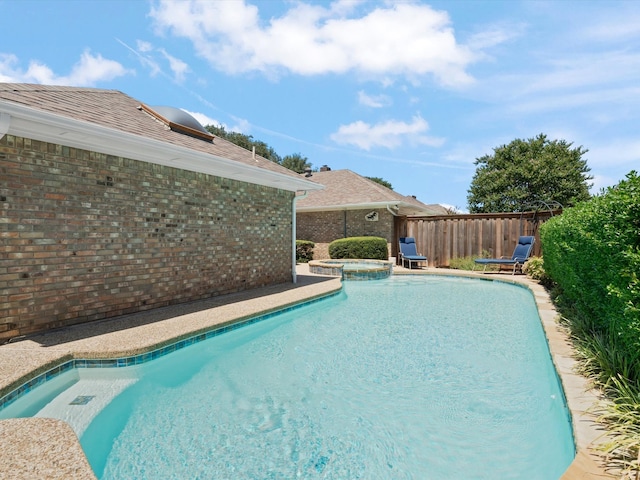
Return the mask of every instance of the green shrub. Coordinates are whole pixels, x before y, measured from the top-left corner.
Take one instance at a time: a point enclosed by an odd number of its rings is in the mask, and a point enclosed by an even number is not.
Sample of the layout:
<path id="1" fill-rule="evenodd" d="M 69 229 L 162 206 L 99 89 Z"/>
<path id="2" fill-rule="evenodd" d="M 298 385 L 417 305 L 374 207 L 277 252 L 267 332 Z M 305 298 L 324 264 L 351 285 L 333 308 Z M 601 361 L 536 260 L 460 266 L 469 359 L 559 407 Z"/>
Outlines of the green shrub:
<path id="1" fill-rule="evenodd" d="M 542 257 L 537 257 L 533 256 L 524 264 L 522 269 L 525 274 L 529 277 L 540 282 L 544 286 L 549 288 L 553 286 L 553 282 L 546 272 L 544 268 L 544 261 Z"/>
<path id="2" fill-rule="evenodd" d="M 639 478 L 640 470 L 640 280 L 640 178 L 634 170 L 615 187 L 609 188 L 600 195 L 553 218 L 541 226 L 540 233 L 544 256 L 544 268 L 556 284 L 553 294 L 555 301 L 573 335 L 580 358 L 581 371 L 592 378 L 607 394 L 604 410 L 599 419 L 607 425 L 609 442 L 604 445 L 609 466 L 622 470 L 625 478 Z"/>
<path id="3" fill-rule="evenodd" d="M 376 237 L 350 237 L 336 240 L 330 243 L 328 247 L 330 258 L 335 259 L 369 259 L 388 260 L 388 253 L 387 242 L 384 238 Z"/>
<path id="4" fill-rule="evenodd" d="M 632 171 L 623 182 L 608 189 L 601 195 L 566 211 L 561 215 L 553 218 L 541 226 L 541 237 L 547 274 L 557 283 L 560 290 L 560 300 L 576 312 L 576 318 L 590 323 L 590 328 L 595 333 L 612 333 L 619 343 L 618 347 L 630 353 L 640 349 L 640 232 L 640 177 Z M 640 366 L 637 367 L 633 381 L 640 381 Z"/>
<path id="5" fill-rule="evenodd" d="M 455 257 L 450 259 L 449 264 L 449 268 L 453 269 L 466 270 L 473 270 L 475 265 L 475 257 Z"/>
<path id="6" fill-rule="evenodd" d="M 489 258 L 490 256 L 488 251 L 484 250 L 480 256 L 454 257 L 450 259 L 449 268 L 453 269 L 466 270 L 471 271 L 478 268 L 484 269 L 484 265 L 479 265 L 475 263 L 475 259 L 480 258 Z M 496 271 L 500 268 L 496 265 L 487 265 L 486 271 Z"/>
<path id="7" fill-rule="evenodd" d="M 303 240 L 296 240 L 296 263 L 307 263 L 311 260 L 313 260 L 313 250 L 315 246 L 314 242 Z"/>

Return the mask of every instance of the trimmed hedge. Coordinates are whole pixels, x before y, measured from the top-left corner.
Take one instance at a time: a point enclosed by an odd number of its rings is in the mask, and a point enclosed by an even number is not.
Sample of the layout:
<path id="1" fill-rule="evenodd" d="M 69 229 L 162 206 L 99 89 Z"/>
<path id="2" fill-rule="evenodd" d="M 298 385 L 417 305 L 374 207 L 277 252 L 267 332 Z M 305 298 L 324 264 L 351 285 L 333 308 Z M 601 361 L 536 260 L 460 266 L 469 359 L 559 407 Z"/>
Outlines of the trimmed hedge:
<path id="1" fill-rule="evenodd" d="M 296 263 L 307 263 L 311 260 L 313 260 L 313 250 L 315 246 L 315 243 L 311 241 L 301 240 L 296 240 Z"/>
<path id="2" fill-rule="evenodd" d="M 552 218 L 541 226 L 540 233 L 544 256 L 544 267 L 548 275 L 558 284 L 558 300 L 573 311 L 580 322 L 582 334 L 601 335 L 612 339 L 623 354 L 629 360 L 637 360 L 640 349 L 640 221 L 640 176 L 633 170 L 624 180 L 588 201 L 566 210 L 562 215 Z M 640 366 L 633 371 L 634 381 L 640 382 Z"/>
<path id="3" fill-rule="evenodd" d="M 336 240 L 330 243 L 328 247 L 330 258 L 335 259 L 369 259 L 388 260 L 388 253 L 387 242 L 384 238 L 376 237 L 350 237 Z"/>

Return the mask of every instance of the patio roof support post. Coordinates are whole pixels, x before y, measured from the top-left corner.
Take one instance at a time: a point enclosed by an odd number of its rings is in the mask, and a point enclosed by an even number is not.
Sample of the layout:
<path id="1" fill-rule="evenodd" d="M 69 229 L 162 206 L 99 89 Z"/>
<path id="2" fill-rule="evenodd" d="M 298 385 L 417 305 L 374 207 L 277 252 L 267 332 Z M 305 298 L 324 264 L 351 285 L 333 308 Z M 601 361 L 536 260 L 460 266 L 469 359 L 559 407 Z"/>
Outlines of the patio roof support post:
<path id="1" fill-rule="evenodd" d="M 297 236 L 296 232 L 297 228 L 296 217 L 296 206 L 297 200 L 305 198 L 309 192 L 305 191 L 300 195 L 294 194 L 292 201 L 292 281 L 294 284 L 297 283 L 297 279 L 296 264 L 297 257 L 296 252 L 297 252 L 296 243 Z"/>

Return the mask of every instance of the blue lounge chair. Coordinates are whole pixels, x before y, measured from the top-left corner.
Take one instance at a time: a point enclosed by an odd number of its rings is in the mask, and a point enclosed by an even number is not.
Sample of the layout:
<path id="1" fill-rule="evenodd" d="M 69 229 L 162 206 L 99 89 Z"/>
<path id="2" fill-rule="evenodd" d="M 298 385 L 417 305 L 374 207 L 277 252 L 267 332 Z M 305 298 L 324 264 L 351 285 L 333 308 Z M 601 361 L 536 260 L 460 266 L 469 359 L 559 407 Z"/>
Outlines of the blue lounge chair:
<path id="1" fill-rule="evenodd" d="M 420 255 L 417 251 L 415 240 L 413 237 L 400 237 L 399 242 L 399 254 L 403 267 L 407 261 L 408 265 L 411 270 L 413 263 L 417 264 L 421 262 L 427 263 L 427 257 Z"/>
<path id="2" fill-rule="evenodd" d="M 484 265 L 483 273 L 486 270 L 487 266 L 493 264 L 499 265 L 502 269 L 503 266 L 513 266 L 512 276 L 518 269 L 522 274 L 522 267 L 529 257 L 531 253 L 535 240 L 535 236 L 520 236 L 511 258 L 505 258 L 505 257 L 497 259 L 491 258 L 480 258 L 475 260 L 476 264 Z"/>

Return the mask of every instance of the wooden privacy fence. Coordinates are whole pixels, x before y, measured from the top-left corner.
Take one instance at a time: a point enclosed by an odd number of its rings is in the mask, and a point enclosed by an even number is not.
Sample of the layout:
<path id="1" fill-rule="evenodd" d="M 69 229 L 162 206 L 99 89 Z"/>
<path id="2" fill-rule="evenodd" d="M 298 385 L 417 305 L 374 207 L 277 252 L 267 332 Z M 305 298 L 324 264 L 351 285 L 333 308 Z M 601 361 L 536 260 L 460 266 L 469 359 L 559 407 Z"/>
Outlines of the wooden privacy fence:
<path id="1" fill-rule="evenodd" d="M 541 253 L 539 226 L 551 217 L 560 213 L 560 211 L 536 211 L 538 212 L 451 215 L 424 217 L 406 217 L 396 223 L 396 238 L 409 236 L 415 238 L 419 252 L 427 257 L 430 266 L 441 267 L 449 267 L 451 258 L 456 258 L 487 255 L 493 258 L 504 256 L 511 257 L 520 235 L 532 235 L 536 238 L 532 255 L 538 257 Z M 397 244 L 392 251 L 397 255 Z"/>

